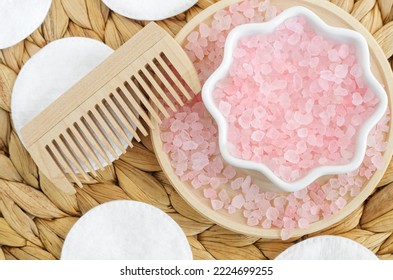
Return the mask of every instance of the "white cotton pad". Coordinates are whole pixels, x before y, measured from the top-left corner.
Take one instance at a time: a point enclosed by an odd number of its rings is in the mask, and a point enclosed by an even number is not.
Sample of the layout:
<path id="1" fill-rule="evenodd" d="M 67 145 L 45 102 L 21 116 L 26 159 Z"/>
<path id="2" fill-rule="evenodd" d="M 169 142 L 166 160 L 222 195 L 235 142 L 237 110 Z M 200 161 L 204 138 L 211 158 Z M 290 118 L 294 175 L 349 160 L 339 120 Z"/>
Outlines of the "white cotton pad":
<path id="1" fill-rule="evenodd" d="M 12 116 L 15 128 L 22 142 L 25 142 L 20 132 L 21 128 L 41 112 L 54 101 L 110 55 L 114 52 L 110 47 L 96 40 L 79 37 L 72 37 L 54 41 L 43 48 L 28 60 L 21 70 L 15 82 L 12 95 L 11 104 Z M 100 155 L 99 158 L 104 166 L 108 164 Z M 119 156 L 121 153 L 120 149 L 116 147 L 115 149 Z M 92 161 L 92 166 L 96 169 L 100 168 Z M 108 157 L 113 161 L 114 157 L 108 152 Z M 127 147 L 127 143 L 123 140 L 124 147 Z M 128 134 L 129 138 L 132 139 L 132 135 Z M 87 166 L 84 171 L 88 171 Z"/>
<path id="2" fill-rule="evenodd" d="M 183 12 L 187 10 L 195 4 L 198 0 L 145 0 L 141 1 L 137 0 L 103 0 L 104 3 L 111 9 L 117 13 L 122 15 L 126 17 L 138 20 L 159 20 L 168 18 L 174 16 Z"/>
<path id="3" fill-rule="evenodd" d="M 377 256 L 371 251 L 357 242 L 343 237 L 326 235 L 327 236 L 319 236 L 307 239 L 290 247 L 276 257 L 276 260 L 378 260 Z"/>
<path id="4" fill-rule="evenodd" d="M 177 223 L 168 215 L 159 209 L 148 204 L 135 201 L 118 200 L 105 203 L 94 208 L 81 217 L 71 229 L 66 238 L 62 249 L 61 260 L 192 260 L 192 253 L 188 242 L 184 233 Z"/>
<path id="5" fill-rule="evenodd" d="M 39 27 L 44 20 L 49 10 L 51 4 L 51 0 L 0 0 L 0 49 L 2 49 L 10 47 L 25 39 Z"/>

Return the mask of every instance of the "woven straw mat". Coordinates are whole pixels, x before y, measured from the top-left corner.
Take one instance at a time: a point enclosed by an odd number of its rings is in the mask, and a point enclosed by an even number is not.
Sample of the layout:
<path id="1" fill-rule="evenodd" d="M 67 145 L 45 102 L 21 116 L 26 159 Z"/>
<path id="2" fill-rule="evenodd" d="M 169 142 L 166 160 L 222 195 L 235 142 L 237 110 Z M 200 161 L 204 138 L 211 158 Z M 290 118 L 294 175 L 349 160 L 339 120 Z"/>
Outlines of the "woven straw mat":
<path id="1" fill-rule="evenodd" d="M 52 6 L 44 23 L 26 40 L 13 47 L 0 51 L 0 259 L 59 259 L 66 234 L 81 215 L 93 207 L 105 202 L 118 199 L 139 200 L 156 206 L 168 213 L 183 229 L 192 248 L 194 259 L 272 259 L 289 246 L 300 240 L 267 240 L 235 233 L 214 224 L 194 211 L 177 193 L 167 180 L 158 163 L 148 138 L 143 139 L 142 144 L 135 143 L 135 147 L 130 150 L 111 166 L 94 179 L 96 183 L 87 185 L 75 195 L 69 196 L 60 192 L 39 172 L 15 133 L 10 118 L 10 98 L 14 81 L 23 64 L 41 48 L 50 42 L 64 37 L 75 36 L 89 37 L 99 40 L 116 49 L 144 26 L 147 22 L 129 20 L 111 11 L 98 0 L 53 0 Z M 341 222 L 317 234 L 331 234 L 343 236 L 359 242 L 374 252 L 382 259 L 393 259 L 393 161 L 372 196 L 359 208 Z M 376 39 L 393 67 L 393 0 L 332 0 L 332 2 L 348 12 L 365 26 Z M 157 23 L 174 36 L 194 16 L 217 0 L 200 0 L 196 5 L 186 12 L 175 17 Z"/>

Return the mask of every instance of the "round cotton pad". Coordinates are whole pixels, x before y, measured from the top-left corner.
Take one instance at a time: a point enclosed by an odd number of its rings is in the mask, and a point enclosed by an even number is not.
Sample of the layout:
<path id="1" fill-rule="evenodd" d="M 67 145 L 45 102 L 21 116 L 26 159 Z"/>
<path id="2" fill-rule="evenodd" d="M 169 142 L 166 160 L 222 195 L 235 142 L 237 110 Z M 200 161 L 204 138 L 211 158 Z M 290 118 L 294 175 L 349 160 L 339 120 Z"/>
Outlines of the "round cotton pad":
<path id="1" fill-rule="evenodd" d="M 168 18 L 176 15 L 183 12 L 193 6 L 197 1 L 197 0 L 150 0 L 139 1 L 135 0 L 103 0 L 104 3 L 111 9 L 117 13 L 122 15 L 126 17 L 138 20 L 159 20 Z"/>
<path id="2" fill-rule="evenodd" d="M 30 35 L 33 31 L 39 27 L 44 20 L 49 10 L 51 4 L 51 0 L 0 0 L 0 49 L 7 48 L 16 44 Z"/>
<path id="3" fill-rule="evenodd" d="M 276 257 L 276 260 L 376 260 L 378 259 L 376 255 L 368 249 L 360 244 L 350 239 L 337 236 L 319 236 L 307 239 L 290 247 Z"/>
<path id="4" fill-rule="evenodd" d="M 28 60 L 21 70 L 15 82 L 12 95 L 11 106 L 13 120 L 16 131 L 23 142 L 23 138 L 20 132 L 21 128 L 31 120 L 94 68 L 114 52 L 110 47 L 96 40 L 78 37 L 72 37 L 54 41 L 43 48 Z M 121 154 L 120 149 L 116 148 L 119 155 Z M 115 160 L 112 155 L 109 155 L 111 160 Z M 94 169 L 98 169 L 97 165 L 93 164 Z M 105 160 L 101 159 L 102 163 L 106 165 Z M 122 143 L 126 146 L 128 144 Z"/>
<path id="5" fill-rule="evenodd" d="M 143 202 L 119 200 L 121 201 L 112 201 L 98 206 L 92 209 L 82 216 L 69 232 L 64 243 L 61 255 L 61 259 L 66 260 L 192 260 L 192 253 L 185 235 L 182 230 L 174 220 L 168 215 L 159 209 Z"/>

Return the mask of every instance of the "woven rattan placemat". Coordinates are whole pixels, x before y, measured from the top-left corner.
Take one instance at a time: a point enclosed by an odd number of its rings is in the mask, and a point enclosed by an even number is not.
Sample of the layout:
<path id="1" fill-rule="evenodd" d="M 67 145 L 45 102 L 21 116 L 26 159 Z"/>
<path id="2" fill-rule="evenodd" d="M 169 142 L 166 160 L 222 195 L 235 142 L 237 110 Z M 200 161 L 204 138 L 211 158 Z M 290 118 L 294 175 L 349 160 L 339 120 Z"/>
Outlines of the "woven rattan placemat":
<path id="1" fill-rule="evenodd" d="M 0 51 L 0 259 L 59 259 L 65 235 L 81 215 L 93 207 L 104 202 L 119 199 L 131 199 L 149 203 L 162 209 L 178 222 L 188 237 L 195 259 L 272 259 L 286 248 L 301 239 L 284 241 L 268 240 L 237 234 L 214 224 L 194 211 L 176 192 L 167 180 L 156 159 L 149 139 L 146 138 L 104 171 L 100 172 L 95 184 L 87 185 L 72 196 L 61 193 L 45 178 L 39 172 L 13 130 L 10 115 L 10 98 L 14 81 L 23 64 L 36 52 L 50 42 L 64 37 L 75 36 L 90 37 L 101 41 L 116 49 L 144 26 L 148 22 L 132 21 L 110 11 L 98 0 L 54 0 L 50 12 L 42 26 L 24 41 L 13 47 Z M 384 177 L 371 197 L 358 209 L 338 224 L 314 235 L 323 234 L 333 234 L 347 237 L 361 243 L 374 252 L 382 259 L 393 259 L 393 163 L 391 163 Z M 332 0 L 332 2 L 348 12 L 363 24 L 377 40 L 393 66 L 393 0 Z M 188 11 L 173 18 L 157 22 L 174 36 L 194 16 L 217 0 L 201 0 Z"/>

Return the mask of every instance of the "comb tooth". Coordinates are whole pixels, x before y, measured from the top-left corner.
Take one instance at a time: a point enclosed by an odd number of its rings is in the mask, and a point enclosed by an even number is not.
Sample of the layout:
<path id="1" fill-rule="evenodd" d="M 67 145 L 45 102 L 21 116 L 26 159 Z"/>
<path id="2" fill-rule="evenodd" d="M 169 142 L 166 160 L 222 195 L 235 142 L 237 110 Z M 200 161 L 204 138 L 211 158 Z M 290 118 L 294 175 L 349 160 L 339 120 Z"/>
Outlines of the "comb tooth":
<path id="1" fill-rule="evenodd" d="M 184 104 L 184 103 L 176 91 L 171 84 L 164 76 L 158 68 L 154 63 L 148 63 L 148 64 L 154 72 L 155 74 L 165 86 L 166 88 L 180 105 L 183 106 Z"/>
<path id="2" fill-rule="evenodd" d="M 99 141 L 94 137 L 92 132 L 91 131 L 88 127 L 87 120 L 85 124 L 81 118 L 81 125 L 78 125 L 75 127 L 78 132 L 85 137 L 86 137 L 87 141 L 89 141 L 95 149 L 108 164 L 111 164 L 111 161 L 102 147 Z M 101 170 L 105 170 L 101 162 L 93 150 L 93 153 L 96 158 L 96 160 L 101 168 Z"/>
<path id="3" fill-rule="evenodd" d="M 111 98 L 115 98 L 114 94 L 107 99 L 108 104 L 112 109 L 115 113 L 119 119 L 119 120 L 131 133 L 138 142 L 140 141 L 140 137 L 139 136 L 136 132 L 136 130 L 125 116 L 118 106 Z M 147 133 L 142 124 L 138 121 L 140 125 L 136 125 L 137 130 L 139 128 L 143 134 L 143 135 L 147 136 L 143 133 L 145 132 Z M 132 114 L 128 114 L 127 110 L 126 113 L 131 119 L 133 123 L 135 123 L 134 119 L 137 120 L 137 119 L 131 111 Z M 119 104 L 121 108 L 121 109 L 125 111 L 127 109 L 122 107 L 122 104 Z M 128 111 L 129 109 L 127 105 Z"/>
<path id="4" fill-rule="evenodd" d="M 153 87 L 163 99 L 173 112 L 176 112 L 177 110 L 175 106 L 172 101 L 171 101 L 163 90 L 161 86 L 158 84 L 154 78 L 146 68 L 147 67 L 142 67 L 141 71 L 149 81 Z"/>
<path id="5" fill-rule="evenodd" d="M 127 144 L 131 147 L 133 147 L 133 145 L 129 139 L 126 133 L 118 122 L 116 113 L 115 114 L 116 116 L 114 116 L 109 108 L 106 107 L 104 103 L 102 103 L 101 109 L 105 115 L 111 123 L 114 128 L 120 135 Z M 137 138 L 140 140 L 139 136 L 135 133 Z M 107 102 L 106 99 L 105 102 Z"/>
<path id="6" fill-rule="evenodd" d="M 120 95 L 122 94 L 131 104 L 131 105 L 135 110 L 142 118 L 148 125 L 151 128 L 153 128 L 153 125 L 150 119 L 144 110 L 141 106 L 135 99 L 132 95 L 131 90 L 133 89 L 128 89 L 128 88 L 122 85 L 120 85 L 117 92 Z M 134 114 L 126 103 L 121 96 L 118 96 L 120 97 L 116 99 L 122 107 L 127 113 L 130 117 L 134 116 Z M 144 128 L 144 127 L 140 121 L 135 117 L 136 118 L 135 123 L 136 123 L 138 127 L 143 127 L 142 134 L 144 129 L 145 132 L 147 136 L 147 132 Z M 160 119 L 156 113 L 156 117 L 157 115 L 158 121 L 160 121 Z M 126 96 L 125 92 L 130 92 Z M 151 111 L 154 112 L 155 114 L 155 111 Z"/>
<path id="7" fill-rule="evenodd" d="M 162 68 L 163 68 L 165 72 L 171 79 L 187 99 L 188 100 L 192 99 L 188 92 L 184 87 L 181 82 L 176 76 L 167 64 L 162 58 L 161 56 L 160 56 L 155 57 L 155 58 Z"/>
<path id="8" fill-rule="evenodd" d="M 81 182 L 74 172 L 72 167 L 70 166 L 68 162 L 63 156 L 58 148 L 58 146 L 53 143 L 57 143 L 54 141 L 55 142 L 48 145 L 49 148 L 52 152 L 54 156 L 59 163 L 71 177 L 77 185 L 81 188 L 83 188 L 83 186 Z"/>
<path id="9" fill-rule="evenodd" d="M 89 159 L 93 160 L 98 166 L 101 170 L 104 170 L 104 167 L 99 159 L 93 149 L 83 136 L 80 133 L 75 126 L 76 124 L 69 126 L 69 128 L 71 132 L 78 142 L 79 142 L 86 152 Z M 98 176 L 97 175 L 93 173 L 94 176 Z M 77 126 L 81 127 L 80 125 Z M 86 135 L 86 133 L 83 134 Z M 98 147 L 97 150 L 99 149 Z"/>
<path id="10" fill-rule="evenodd" d="M 88 181 L 90 181 L 90 179 L 86 172 L 85 172 L 83 167 L 79 160 L 72 152 L 69 148 L 63 136 L 61 134 L 60 139 L 57 143 L 58 147 L 61 151 L 64 156 L 65 156 L 69 163 L 71 163 L 76 167 L 80 174 L 82 174 L 84 178 Z"/>
<path id="11" fill-rule="evenodd" d="M 103 128 L 106 133 L 108 138 L 112 140 L 121 151 L 123 153 L 127 152 L 126 151 L 126 150 L 118 137 L 111 127 L 109 126 L 107 122 L 101 114 L 98 108 L 102 109 L 99 107 L 101 106 L 96 105 L 95 112 L 91 111 L 93 117 L 98 121 L 99 125 Z"/>
<path id="12" fill-rule="evenodd" d="M 108 140 L 105 135 L 101 130 L 101 129 L 96 122 L 92 120 L 90 116 L 83 119 L 88 123 L 88 125 L 93 131 L 93 132 L 99 139 L 106 149 L 109 150 L 112 155 L 115 159 L 118 159 L 118 156 L 116 152 Z M 110 165 L 111 163 L 110 159 L 107 156 L 106 155 L 105 158 Z M 94 136 L 92 133 L 92 137 L 94 138 Z"/>
<path id="13" fill-rule="evenodd" d="M 90 162 L 89 158 L 88 158 L 83 150 L 80 146 L 81 144 L 76 141 L 74 137 L 71 136 L 70 131 L 66 131 L 68 132 L 63 134 L 65 140 L 71 148 L 74 153 L 78 158 L 89 170 L 96 178 L 97 174 L 94 169 Z"/>
<path id="14" fill-rule="evenodd" d="M 139 99 L 146 108 L 147 110 L 158 123 L 161 123 L 161 119 L 151 105 L 144 95 L 139 89 L 133 81 L 129 81 L 131 82 L 127 83 L 126 87 L 129 92 L 131 93 L 131 91 L 135 92 L 135 93 Z M 129 87 L 127 87 L 128 84 Z"/>
<path id="15" fill-rule="evenodd" d="M 157 98 L 152 91 L 148 86 L 141 76 L 137 73 L 135 73 L 134 77 L 138 82 L 152 101 L 157 107 L 162 114 L 167 118 L 169 117 L 169 113 L 167 111 Z"/>
<path id="16" fill-rule="evenodd" d="M 45 149 L 49 156 L 48 159 L 52 160 L 52 163 L 46 164 L 43 162 L 37 162 L 38 168 L 40 169 L 44 176 L 51 179 L 55 186 L 64 192 L 68 194 L 75 194 L 75 189 L 73 185 L 69 180 L 65 174 L 64 169 L 56 158 L 54 154 L 49 145 L 45 145 Z M 34 154 L 31 154 L 34 159 Z"/>

